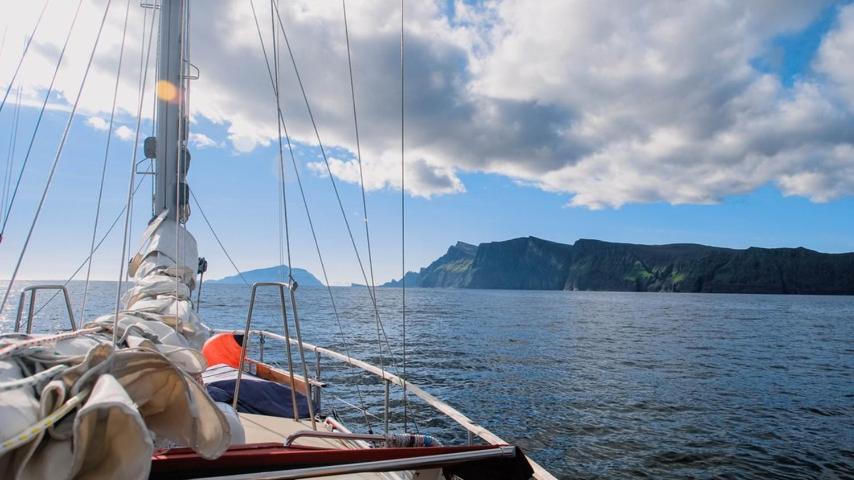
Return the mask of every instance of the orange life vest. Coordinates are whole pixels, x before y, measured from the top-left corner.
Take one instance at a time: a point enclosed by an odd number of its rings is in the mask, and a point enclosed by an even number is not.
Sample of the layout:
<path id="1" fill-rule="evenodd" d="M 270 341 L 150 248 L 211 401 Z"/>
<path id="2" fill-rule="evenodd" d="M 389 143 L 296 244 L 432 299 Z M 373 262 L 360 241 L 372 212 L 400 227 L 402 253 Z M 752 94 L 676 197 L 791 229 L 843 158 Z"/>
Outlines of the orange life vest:
<path id="1" fill-rule="evenodd" d="M 206 341 L 202 349 L 202 353 L 206 359 L 210 367 L 219 364 L 224 364 L 235 368 L 239 367 L 241 348 L 242 348 L 231 333 L 220 333 L 213 336 Z"/>

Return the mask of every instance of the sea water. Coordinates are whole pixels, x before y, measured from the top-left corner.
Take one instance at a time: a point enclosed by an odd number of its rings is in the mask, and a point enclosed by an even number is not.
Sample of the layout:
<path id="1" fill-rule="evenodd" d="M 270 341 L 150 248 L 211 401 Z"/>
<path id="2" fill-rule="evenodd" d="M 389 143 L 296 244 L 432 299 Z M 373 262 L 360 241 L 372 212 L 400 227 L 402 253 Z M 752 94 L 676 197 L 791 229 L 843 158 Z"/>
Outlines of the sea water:
<path id="1" fill-rule="evenodd" d="M 366 288 L 333 287 L 337 320 L 325 288 L 299 288 L 296 293 L 303 340 L 360 358 L 405 376 L 506 440 L 522 447 L 530 456 L 561 478 L 847 478 L 854 478 L 854 297 L 425 289 L 406 289 L 406 361 L 404 366 L 400 289 L 377 289 L 379 326 Z M 356 431 L 383 431 L 383 386 L 376 379 L 323 357 L 319 376 L 330 384 L 323 393 L 323 413 L 337 415 Z M 465 432 L 410 394 L 406 402 L 397 388 L 392 390 L 391 430 L 429 433 L 446 442 L 465 441 Z M 200 314 L 211 327 L 242 329 L 247 318 L 248 288 L 242 285 L 204 284 Z M 85 315 L 88 319 L 115 309 L 115 282 L 94 282 L 90 288 Z M 282 333 L 282 322 L 275 294 L 261 293 L 252 326 Z M 68 328 L 60 296 L 37 316 L 36 330 Z M 286 366 L 283 345 L 267 340 L 264 359 Z M 1 327 L 10 331 L 18 296 L 13 294 Z M 83 282 L 71 282 L 75 315 L 79 315 Z M 308 351 L 306 361 L 310 376 L 315 374 L 316 358 Z M 51 296 L 40 292 L 39 306 Z M 294 350 L 295 367 L 303 368 Z"/>

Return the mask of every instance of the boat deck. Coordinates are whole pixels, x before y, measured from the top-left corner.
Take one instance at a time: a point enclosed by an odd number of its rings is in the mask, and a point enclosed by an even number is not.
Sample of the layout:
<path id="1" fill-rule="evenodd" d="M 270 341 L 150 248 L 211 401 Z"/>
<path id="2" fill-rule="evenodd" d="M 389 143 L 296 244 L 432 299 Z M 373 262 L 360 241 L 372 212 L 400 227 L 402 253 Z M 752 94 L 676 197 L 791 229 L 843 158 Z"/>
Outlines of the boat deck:
<path id="1" fill-rule="evenodd" d="M 245 439 L 247 443 L 284 442 L 289 435 L 299 432 L 312 429 L 311 422 L 307 420 L 300 420 L 245 413 L 238 413 L 245 432 Z M 441 469 L 429 469 L 416 471 L 377 473 L 365 473 L 338 475 L 321 477 L 322 478 L 344 480 L 395 480 L 412 479 L 437 480 L 441 478 Z M 367 447 L 360 442 L 326 438 L 303 437 L 298 440 L 297 445 L 339 449 L 345 448 L 354 449 Z M 318 429 L 329 430 L 324 423 L 318 423 Z"/>

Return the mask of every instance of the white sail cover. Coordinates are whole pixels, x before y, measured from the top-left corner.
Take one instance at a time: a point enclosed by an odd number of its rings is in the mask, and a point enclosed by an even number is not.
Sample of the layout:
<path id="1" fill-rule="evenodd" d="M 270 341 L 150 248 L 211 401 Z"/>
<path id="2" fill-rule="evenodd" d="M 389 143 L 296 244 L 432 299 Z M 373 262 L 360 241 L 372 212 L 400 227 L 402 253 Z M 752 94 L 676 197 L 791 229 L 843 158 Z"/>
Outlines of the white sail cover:
<path id="1" fill-rule="evenodd" d="M 195 276 L 198 266 L 197 243 L 190 233 L 175 222 L 167 220 L 165 211 L 153 220 L 143 235 L 142 246 L 130 262 L 129 274 L 134 277 L 136 286 L 128 291 L 124 299 L 128 312 L 136 312 L 152 314 L 160 321 L 174 328 L 178 327 L 178 333 L 193 347 L 199 350 L 212 331 L 202 323 L 193 309 L 190 295 L 195 286 Z"/>

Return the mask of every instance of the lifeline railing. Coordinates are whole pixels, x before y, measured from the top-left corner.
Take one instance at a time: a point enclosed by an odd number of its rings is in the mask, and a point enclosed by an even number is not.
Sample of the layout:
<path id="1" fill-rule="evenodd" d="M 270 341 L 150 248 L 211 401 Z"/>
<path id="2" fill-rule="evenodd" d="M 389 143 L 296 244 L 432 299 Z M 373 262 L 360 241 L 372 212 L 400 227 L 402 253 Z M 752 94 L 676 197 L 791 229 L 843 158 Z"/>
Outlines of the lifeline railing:
<path id="1" fill-rule="evenodd" d="M 26 330 L 26 334 L 31 334 L 32 330 L 33 320 L 35 316 L 36 294 L 37 290 L 60 290 L 63 294 L 70 324 L 73 331 L 77 330 L 76 322 L 74 316 L 68 291 L 66 287 L 62 285 L 33 285 L 21 289 L 14 330 L 17 334 L 20 330 L 23 317 L 23 311 L 27 293 L 30 292 Z"/>
<path id="2" fill-rule="evenodd" d="M 296 339 L 263 330 L 250 330 L 248 320 L 247 325 L 243 332 L 244 336 L 241 358 L 241 372 L 243 365 L 243 359 L 249 340 L 249 335 L 256 336 L 260 339 L 269 338 L 285 342 L 288 350 L 291 348 L 288 344 L 293 343 L 297 344 L 298 348 L 315 352 L 318 358 L 322 355 L 361 369 L 380 378 L 385 383 L 385 413 L 384 418 L 386 431 L 388 434 L 389 400 L 389 387 L 393 384 L 405 389 L 410 393 L 418 397 L 431 407 L 447 416 L 468 432 L 468 443 L 472 444 L 474 435 L 492 445 L 507 445 L 507 442 L 482 426 L 476 423 L 462 413 L 416 385 L 401 378 L 372 364 L 335 351 L 304 342 L 300 338 Z M 547 470 L 528 457 L 528 461 L 534 471 L 534 478 L 541 480 L 557 480 Z M 234 334 L 241 332 L 232 330 L 218 330 Z M 253 304 L 254 302 L 254 285 L 253 287 Z"/>

